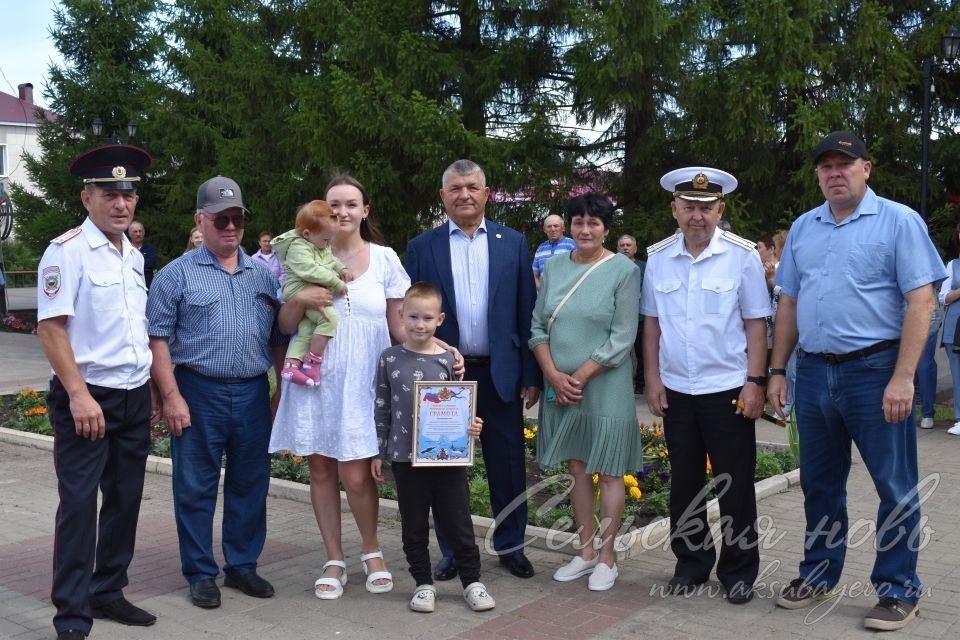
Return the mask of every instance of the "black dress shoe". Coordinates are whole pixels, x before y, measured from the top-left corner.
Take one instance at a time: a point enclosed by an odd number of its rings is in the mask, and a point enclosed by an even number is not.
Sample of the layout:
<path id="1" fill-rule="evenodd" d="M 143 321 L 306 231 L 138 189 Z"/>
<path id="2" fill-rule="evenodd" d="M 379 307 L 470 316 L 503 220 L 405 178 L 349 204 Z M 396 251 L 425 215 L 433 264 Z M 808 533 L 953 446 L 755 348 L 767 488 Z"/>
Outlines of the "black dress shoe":
<path id="1" fill-rule="evenodd" d="M 133 626 L 148 626 L 153 625 L 156 621 L 156 617 L 148 612 L 134 605 L 123 597 L 101 606 L 92 608 L 92 617 L 98 619 L 107 618 L 126 625 Z"/>
<path id="2" fill-rule="evenodd" d="M 444 556 L 437 564 L 433 574 L 435 579 L 439 581 L 447 581 L 452 579 L 458 575 L 458 568 L 453 557 Z"/>
<path id="3" fill-rule="evenodd" d="M 499 559 L 500 564 L 507 567 L 511 574 L 517 577 L 524 578 L 531 578 L 534 574 L 534 568 L 530 562 L 523 553 L 518 551 L 510 554 L 500 556 Z"/>
<path id="4" fill-rule="evenodd" d="M 674 576 L 669 582 L 667 592 L 669 594 L 683 596 L 694 593 L 697 586 L 707 582 L 708 577 L 699 578 L 695 578 L 688 576 Z"/>
<path id="5" fill-rule="evenodd" d="M 57 640 L 83 640 L 87 637 L 87 633 L 77 630 L 66 630 L 59 632 L 58 631 Z"/>
<path id="6" fill-rule="evenodd" d="M 727 593 L 727 599 L 729 603 L 740 605 L 748 603 L 753 599 L 754 593 L 752 586 L 748 585 L 744 581 L 739 581 L 730 586 L 725 586 Z"/>
<path id="7" fill-rule="evenodd" d="M 219 607 L 221 603 L 221 596 L 220 591 L 216 583 L 213 579 L 208 579 L 189 584 L 190 595 L 192 603 L 196 606 L 202 608 L 210 609 Z"/>
<path id="8" fill-rule="evenodd" d="M 224 586 L 226 587 L 238 589 L 248 596 L 260 598 L 269 598 L 273 596 L 275 592 L 271 584 L 254 572 L 235 576 L 227 575 L 224 580 Z"/>

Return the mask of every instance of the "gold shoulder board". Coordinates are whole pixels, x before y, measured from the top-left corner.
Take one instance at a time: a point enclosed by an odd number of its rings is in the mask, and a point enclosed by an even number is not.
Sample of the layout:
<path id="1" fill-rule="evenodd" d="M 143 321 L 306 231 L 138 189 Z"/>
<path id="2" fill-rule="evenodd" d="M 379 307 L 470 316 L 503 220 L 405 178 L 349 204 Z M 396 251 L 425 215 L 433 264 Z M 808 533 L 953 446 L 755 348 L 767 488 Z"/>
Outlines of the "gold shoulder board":
<path id="1" fill-rule="evenodd" d="M 756 243 L 735 234 L 729 231 L 722 231 L 721 237 L 731 243 L 748 250 L 752 250 L 756 249 Z"/>
<path id="2" fill-rule="evenodd" d="M 77 227 L 67 231 L 59 236 L 50 241 L 52 242 L 50 243 L 63 244 L 75 237 L 81 233 L 81 227 Z"/>

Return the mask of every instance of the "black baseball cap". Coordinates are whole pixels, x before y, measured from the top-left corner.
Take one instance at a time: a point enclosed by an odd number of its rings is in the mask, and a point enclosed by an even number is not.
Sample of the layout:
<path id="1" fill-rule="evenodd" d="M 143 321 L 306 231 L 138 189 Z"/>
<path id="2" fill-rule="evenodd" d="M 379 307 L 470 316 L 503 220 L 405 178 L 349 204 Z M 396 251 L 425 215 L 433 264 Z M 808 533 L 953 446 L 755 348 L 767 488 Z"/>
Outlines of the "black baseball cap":
<path id="1" fill-rule="evenodd" d="M 824 137 L 816 147 L 813 154 L 813 164 L 817 165 L 821 156 L 829 152 L 838 152 L 853 158 L 860 158 L 864 160 L 869 160 L 866 146 L 862 140 L 852 132 L 846 131 L 835 131 Z"/>

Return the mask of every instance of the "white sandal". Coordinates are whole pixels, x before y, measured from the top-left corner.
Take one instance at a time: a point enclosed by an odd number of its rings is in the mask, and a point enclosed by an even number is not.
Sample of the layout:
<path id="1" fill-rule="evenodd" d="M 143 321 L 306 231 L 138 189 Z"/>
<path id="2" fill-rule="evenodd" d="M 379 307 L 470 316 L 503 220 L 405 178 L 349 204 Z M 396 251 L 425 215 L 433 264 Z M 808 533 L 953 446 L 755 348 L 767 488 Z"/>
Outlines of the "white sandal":
<path id="1" fill-rule="evenodd" d="M 476 612 L 489 610 L 495 608 L 495 602 L 492 596 L 490 596 L 482 582 L 474 582 L 469 584 L 464 588 L 463 595 L 469 607 Z"/>
<path id="2" fill-rule="evenodd" d="M 436 591 L 433 585 L 427 584 L 417 587 L 413 595 L 409 605 L 410 609 L 415 612 L 432 613 L 435 609 Z"/>
<path id="3" fill-rule="evenodd" d="M 315 594 L 317 598 L 325 600 L 339 599 L 344 593 L 343 587 L 347 584 L 348 578 L 345 561 L 339 560 L 329 560 L 323 566 L 324 572 L 329 567 L 333 566 L 341 569 L 341 574 L 339 578 L 330 578 L 320 577 L 315 582 Z M 319 589 L 321 586 L 335 587 L 333 591 Z"/>
<path id="4" fill-rule="evenodd" d="M 372 593 L 386 593 L 391 591 L 394 586 L 392 574 L 388 571 L 376 571 L 368 574 L 367 561 L 373 559 L 383 559 L 383 553 L 380 550 L 364 554 L 360 558 L 363 564 L 363 568 L 364 572 L 367 576 L 366 583 L 366 589 Z M 378 580 L 389 580 L 389 583 L 380 585 L 374 583 Z"/>

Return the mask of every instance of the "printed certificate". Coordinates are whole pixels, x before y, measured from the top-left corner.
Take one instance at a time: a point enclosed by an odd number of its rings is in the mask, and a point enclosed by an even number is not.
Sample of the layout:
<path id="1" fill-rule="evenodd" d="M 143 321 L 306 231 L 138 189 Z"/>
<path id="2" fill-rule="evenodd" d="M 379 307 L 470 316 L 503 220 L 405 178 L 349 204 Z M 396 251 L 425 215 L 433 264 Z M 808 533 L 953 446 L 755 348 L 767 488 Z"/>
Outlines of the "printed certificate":
<path id="1" fill-rule="evenodd" d="M 472 466 L 474 458 L 474 442 L 466 431 L 476 415 L 476 382 L 418 381 L 415 385 L 413 451 L 412 466 Z"/>

